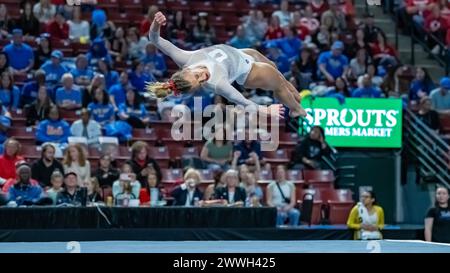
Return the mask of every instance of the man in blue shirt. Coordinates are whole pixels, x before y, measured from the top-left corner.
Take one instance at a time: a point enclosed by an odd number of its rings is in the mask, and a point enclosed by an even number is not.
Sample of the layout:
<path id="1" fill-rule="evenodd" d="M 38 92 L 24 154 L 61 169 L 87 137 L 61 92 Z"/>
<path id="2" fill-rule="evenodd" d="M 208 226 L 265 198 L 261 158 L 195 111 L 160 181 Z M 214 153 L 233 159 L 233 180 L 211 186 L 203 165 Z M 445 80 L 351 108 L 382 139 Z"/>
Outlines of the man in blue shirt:
<path id="1" fill-rule="evenodd" d="M 380 98 L 382 93 L 381 90 L 376 87 L 372 84 L 372 80 L 370 76 L 367 74 L 363 76 L 362 85 L 362 87 L 355 89 L 352 94 L 352 97 L 357 98 Z"/>
<path id="2" fill-rule="evenodd" d="M 117 112 L 119 110 L 118 106 L 123 103 L 125 102 L 126 96 L 126 92 L 127 88 L 129 85 L 128 75 L 125 71 L 123 72 L 122 72 L 119 79 L 120 83 L 113 85 L 108 91 L 108 92 L 110 96 L 111 103 Z"/>
<path id="3" fill-rule="evenodd" d="M 46 82 L 53 85 L 59 83 L 61 78 L 64 73 L 68 72 L 66 67 L 64 67 L 61 63 L 61 62 L 63 58 L 63 53 L 59 50 L 54 50 L 51 54 L 51 59 L 43 64 L 40 69 L 42 69 L 46 74 Z"/>
<path id="4" fill-rule="evenodd" d="M 443 77 L 440 81 L 440 87 L 435 89 L 436 90 L 431 91 L 430 96 L 434 110 L 435 110 L 439 112 L 450 112 L 450 78 L 448 77 Z"/>
<path id="5" fill-rule="evenodd" d="M 37 98 L 38 94 L 39 87 L 45 85 L 45 77 L 46 79 L 45 71 L 44 71 L 40 69 L 36 71 L 34 75 L 35 81 L 27 82 L 23 87 L 21 92 L 20 103 L 20 107 L 24 107 L 25 105 L 33 103 Z"/>
<path id="6" fill-rule="evenodd" d="M 165 76 L 167 73 L 167 68 L 165 60 L 163 55 L 158 52 L 156 46 L 149 42 L 146 46 L 146 54 L 141 58 L 141 62 L 145 65 L 146 70 L 152 74 L 156 77 L 160 78 Z"/>
<path id="7" fill-rule="evenodd" d="M 12 187 L 9 188 L 8 196 L 8 200 L 16 202 L 17 205 L 33 205 L 39 202 L 41 198 L 42 192 L 43 194 L 42 188 L 38 185 L 33 185 L 31 182 L 31 169 L 29 165 L 25 163 L 18 163 L 18 166 L 16 168 L 17 175 L 17 179 Z"/>
<path id="8" fill-rule="evenodd" d="M 289 27 L 285 27 L 283 30 L 285 35 L 285 37 L 283 38 L 271 40 L 270 43 L 274 44 L 276 47 L 280 49 L 289 60 L 289 61 L 293 61 L 298 57 L 302 44 L 301 40 L 295 35 L 295 30 Z"/>
<path id="9" fill-rule="evenodd" d="M 344 47 L 343 42 L 339 41 L 335 41 L 332 46 L 331 51 L 327 51 L 320 54 L 318 61 L 318 66 L 321 73 L 324 78 L 330 83 L 334 83 L 337 77 L 341 77 L 345 78 L 346 73 L 348 69 L 348 58 L 342 54 Z"/>
<path id="10" fill-rule="evenodd" d="M 25 74 L 33 68 L 34 64 L 34 54 L 32 48 L 26 44 L 22 42 L 23 34 L 22 29 L 15 29 L 12 31 L 13 35 L 13 43 L 8 45 L 4 47 L 3 51 L 7 54 L 9 63 L 12 68 L 14 73 L 19 74 Z"/>
<path id="11" fill-rule="evenodd" d="M 83 54 L 81 54 L 77 56 L 75 63 L 76 67 L 70 71 L 74 78 L 75 84 L 82 86 L 88 86 L 94 76 L 94 74 L 92 70 L 88 65 L 88 61 L 87 57 Z"/>
<path id="12" fill-rule="evenodd" d="M 228 43 L 230 45 L 236 48 L 240 49 L 247 48 L 251 48 L 253 45 L 252 41 L 246 36 L 245 30 L 243 26 L 241 25 L 239 25 L 236 30 L 236 32 L 235 36 L 232 37 Z"/>
<path id="13" fill-rule="evenodd" d="M 55 101 L 57 106 L 61 108 L 70 109 L 77 109 L 81 108 L 82 102 L 82 95 L 80 89 L 73 84 L 73 77 L 71 73 L 67 73 L 62 76 L 62 81 L 63 87 L 61 87 L 56 90 Z"/>

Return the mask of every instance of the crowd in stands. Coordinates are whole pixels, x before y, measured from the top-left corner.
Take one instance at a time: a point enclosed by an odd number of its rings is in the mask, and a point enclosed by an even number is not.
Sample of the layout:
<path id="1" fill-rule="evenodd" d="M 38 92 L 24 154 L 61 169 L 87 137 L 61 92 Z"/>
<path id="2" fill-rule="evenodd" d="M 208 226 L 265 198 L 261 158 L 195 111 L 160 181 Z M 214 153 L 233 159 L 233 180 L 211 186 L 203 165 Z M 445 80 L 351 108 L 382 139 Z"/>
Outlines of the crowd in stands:
<path id="1" fill-rule="evenodd" d="M 146 38 L 154 15 L 162 7 L 150 6 L 146 15 L 126 23 L 114 21 L 113 12 L 88 4 L 70 7 L 54 0 L 22 1 L 20 17 L 10 18 L 6 4 L 0 4 L 0 34 L 2 51 L 0 55 L 0 145 L 0 182 L 3 193 L 15 204 L 81 204 L 85 195 L 94 203 L 110 189 L 117 205 L 135 198 L 144 203 L 162 201 L 164 197 L 173 196 L 173 204 L 185 206 L 220 204 L 239 206 L 273 206 L 278 208 L 278 223 L 299 224 L 299 213 L 296 207 L 296 188 L 286 179 L 286 166 L 272 166 L 263 160 L 259 141 L 244 141 L 236 143 L 215 139 L 206 142 L 199 155 L 202 167 L 217 171 L 215 182 L 204 190 L 199 188 L 200 177 L 199 166 L 186 170 L 180 184 L 170 192 L 161 187 L 162 172 L 158 162 L 150 156 L 148 144 L 138 141 L 131 145 L 131 157 L 120 166 L 109 153 L 101 155 L 99 165 L 92 166 L 82 145 L 70 143 L 69 137 L 82 137 L 87 139 L 87 145 L 97 145 L 101 136 L 117 136 L 122 144 L 131 142 L 133 128 L 151 128 L 154 121 L 173 122 L 170 111 L 174 105 L 181 103 L 193 108 L 193 96 L 172 96 L 157 102 L 147 96 L 144 87 L 147 82 L 164 80 L 176 69 L 172 61 L 163 56 Z M 254 6 L 245 14 L 238 12 L 232 16 L 202 12 L 193 15 L 179 10 L 171 10 L 168 14 L 170 21 L 163 34 L 177 46 L 190 50 L 225 42 L 237 48 L 253 47 L 264 53 L 299 91 L 308 89 L 318 96 L 333 97 L 341 101 L 348 97 L 367 98 L 402 98 L 406 104 L 413 103 L 420 105 L 419 116 L 435 130 L 439 130 L 439 122 L 433 109 L 440 111 L 450 111 L 450 79 L 444 76 L 439 83 L 433 83 L 425 68 L 413 68 L 402 64 L 398 53 L 381 29 L 375 26 L 373 15 L 367 13 L 361 21 L 355 20 L 355 11 L 351 1 L 323 0 L 312 0 L 308 3 L 282 0 L 275 10 L 260 9 L 261 1 L 251 1 Z M 317 126 L 295 148 L 289 169 L 324 169 L 320 159 L 332 152 L 326 141 L 323 129 Z M 34 130 L 36 145 L 41 145 L 41 158 L 34 162 L 25 162 L 20 151 L 21 144 L 8 133 L 14 125 L 14 116 L 22 112 L 26 118 L 26 126 Z M 433 25 L 430 29 L 438 31 L 423 11 L 429 11 L 430 16 L 444 15 L 446 10 L 428 7 L 424 10 L 406 8 L 408 14 L 421 14 L 423 23 Z M 274 103 L 275 99 L 270 93 L 259 90 L 246 90 L 242 93 L 255 102 Z M 226 104 L 223 98 L 214 95 L 208 90 L 201 90 L 195 95 L 203 98 L 203 106 L 214 103 L 220 107 Z M 263 170 L 274 169 L 276 181 L 270 184 L 264 192 L 257 184 Z M 234 36 L 223 35 L 224 24 L 228 30 L 233 26 Z M 67 113 L 76 113 L 78 120 L 66 120 Z M 64 153 L 62 161 L 55 159 L 55 153 Z"/>

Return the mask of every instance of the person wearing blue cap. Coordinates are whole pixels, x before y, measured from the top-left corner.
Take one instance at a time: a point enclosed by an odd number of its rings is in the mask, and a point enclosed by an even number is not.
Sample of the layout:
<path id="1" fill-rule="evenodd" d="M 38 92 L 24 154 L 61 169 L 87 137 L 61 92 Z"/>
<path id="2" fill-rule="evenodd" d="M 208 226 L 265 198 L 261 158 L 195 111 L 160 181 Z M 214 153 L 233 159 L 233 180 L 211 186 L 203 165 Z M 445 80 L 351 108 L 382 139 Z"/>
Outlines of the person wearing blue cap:
<path id="1" fill-rule="evenodd" d="M 47 61 L 39 68 L 46 72 L 46 82 L 49 84 L 57 84 L 60 80 L 63 74 L 67 72 L 67 68 L 61 64 L 61 62 L 63 58 L 63 53 L 59 50 L 53 50 L 51 54 L 51 59 Z"/>
<path id="2" fill-rule="evenodd" d="M 346 73 L 347 75 L 348 66 L 349 62 L 347 57 L 342 54 L 344 47 L 343 42 L 339 41 L 335 41 L 332 46 L 330 51 L 328 51 L 321 53 L 318 59 L 318 64 L 319 70 L 322 75 L 322 77 L 330 83 L 334 83 L 336 78 L 341 77 L 345 78 Z"/>
<path id="3" fill-rule="evenodd" d="M 21 29 L 14 29 L 12 32 L 13 36 L 12 39 L 12 43 L 4 47 L 3 51 L 7 54 L 10 65 L 12 68 L 14 73 L 22 74 L 26 73 L 32 69 L 34 65 L 34 54 L 32 48 L 28 45 L 22 41 L 23 37 L 23 33 Z"/>
<path id="4" fill-rule="evenodd" d="M 448 77 L 443 77 L 440 81 L 440 87 L 433 90 L 430 94 L 430 96 L 432 103 L 434 109 L 439 112 L 450 112 L 450 78 Z"/>

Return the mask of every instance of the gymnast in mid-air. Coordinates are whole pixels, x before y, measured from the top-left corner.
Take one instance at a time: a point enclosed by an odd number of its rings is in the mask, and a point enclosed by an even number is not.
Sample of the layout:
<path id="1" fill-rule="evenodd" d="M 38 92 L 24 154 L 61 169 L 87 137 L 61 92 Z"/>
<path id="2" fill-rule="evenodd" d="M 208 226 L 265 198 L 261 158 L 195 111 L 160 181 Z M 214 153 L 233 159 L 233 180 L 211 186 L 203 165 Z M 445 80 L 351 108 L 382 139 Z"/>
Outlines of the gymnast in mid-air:
<path id="1" fill-rule="evenodd" d="M 244 106 L 256 105 L 259 112 L 267 115 L 283 117 L 284 112 L 283 104 L 290 108 L 289 116 L 293 118 L 306 116 L 306 112 L 300 105 L 301 98 L 298 92 L 294 87 L 277 69 L 275 64 L 255 49 L 237 49 L 227 45 L 221 44 L 208 47 L 193 51 L 182 50 L 160 36 L 160 27 L 166 24 L 166 17 L 159 11 L 155 16 L 149 32 L 149 40 L 161 51 L 168 56 L 182 69 L 173 74 L 168 82 L 157 82 L 149 83 L 146 88 L 153 95 L 161 99 L 172 94 L 176 95 L 194 92 L 201 87 L 206 88 L 234 103 Z M 235 81 L 247 89 L 260 89 L 273 91 L 274 95 L 282 104 L 273 104 L 268 107 L 261 107 L 246 98 L 231 84 Z"/>

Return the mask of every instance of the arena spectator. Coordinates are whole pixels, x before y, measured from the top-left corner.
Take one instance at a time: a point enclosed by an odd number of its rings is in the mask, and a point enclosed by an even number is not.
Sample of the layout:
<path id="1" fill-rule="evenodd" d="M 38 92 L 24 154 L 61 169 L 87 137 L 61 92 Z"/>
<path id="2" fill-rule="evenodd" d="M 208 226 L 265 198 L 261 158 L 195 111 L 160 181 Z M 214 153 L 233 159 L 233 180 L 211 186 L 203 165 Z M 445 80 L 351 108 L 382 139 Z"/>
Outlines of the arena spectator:
<path id="1" fill-rule="evenodd" d="M 322 14 L 329 9 L 329 6 L 327 1 L 323 0 L 311 0 L 311 8 L 313 12 L 313 16 L 317 18 L 321 18 Z"/>
<path id="2" fill-rule="evenodd" d="M 426 96 L 424 96 L 420 99 L 420 103 L 419 105 L 420 107 L 418 112 L 417 113 L 417 117 L 424 122 L 427 126 L 428 124 L 429 128 L 439 133 L 440 126 L 440 122 L 438 113 L 434 110 L 432 108 L 432 103 L 430 98 Z"/>
<path id="3" fill-rule="evenodd" d="M 216 127 L 216 132 L 214 133 L 214 137 L 206 142 L 203 147 L 200 156 L 203 161 L 208 164 L 208 169 L 218 169 L 227 170 L 230 166 L 232 158 L 233 150 L 233 146 L 231 142 L 226 139 L 226 133 L 224 129 Z"/>
<path id="4" fill-rule="evenodd" d="M 38 93 L 40 88 L 43 87 L 45 88 L 45 72 L 42 70 L 37 70 L 34 74 L 34 80 L 27 82 L 23 87 L 20 96 L 20 108 L 24 107 L 23 106 L 31 104 L 35 102 L 38 97 Z"/>
<path id="5" fill-rule="evenodd" d="M 81 7 L 75 6 L 73 10 L 73 19 L 68 21 L 67 23 L 69 27 L 69 39 L 72 41 L 77 42 L 88 41 L 90 36 L 89 32 L 90 26 L 88 21 L 84 20 L 82 20 L 81 15 Z"/>
<path id="6" fill-rule="evenodd" d="M 303 13 L 303 17 L 300 18 L 300 24 L 308 29 L 308 31 L 311 35 L 315 34 L 319 30 L 320 24 L 320 22 L 315 18 L 313 10 L 311 5 L 306 5 Z"/>
<path id="7" fill-rule="evenodd" d="M 83 54 L 79 54 L 81 55 L 78 55 L 75 61 L 75 68 L 73 68 L 70 72 L 72 75 L 74 79 L 75 84 L 82 86 L 88 86 L 93 78 L 94 74 L 92 70 L 88 65 L 88 61 L 87 57 Z"/>
<path id="8" fill-rule="evenodd" d="M 74 172 L 69 172 L 64 174 L 64 189 L 60 192 L 57 195 L 56 200 L 56 204 L 59 205 L 63 204 L 76 206 L 80 206 L 83 202 L 83 195 L 78 186 L 78 181 L 77 174 Z"/>
<path id="9" fill-rule="evenodd" d="M 367 52 L 364 48 L 362 48 L 357 51 L 356 56 L 355 58 L 351 59 L 349 66 L 348 75 L 348 79 L 353 81 L 357 80 L 359 76 L 364 75 L 367 71 L 367 67 L 370 61 L 370 58 Z"/>
<path id="10" fill-rule="evenodd" d="M 51 106 L 48 115 L 48 119 L 41 121 L 38 126 L 36 130 L 36 138 L 37 144 L 41 144 L 45 142 L 49 142 L 61 144 L 66 144 L 68 140 L 70 133 L 70 128 L 68 123 L 60 118 L 58 108 L 55 106 Z"/>
<path id="11" fill-rule="evenodd" d="M 51 59 L 47 61 L 42 65 L 40 69 L 41 69 L 45 72 L 46 76 L 46 80 L 47 84 L 51 85 L 55 85 L 60 82 L 64 74 L 68 72 L 67 68 L 62 64 L 63 54 L 60 50 L 53 50 L 51 54 Z"/>
<path id="12" fill-rule="evenodd" d="M 346 56 L 351 58 L 356 57 L 357 53 L 358 52 L 363 49 L 365 50 L 367 55 L 370 57 L 372 56 L 371 48 L 370 44 L 366 41 L 364 30 L 361 28 L 357 28 L 354 35 L 354 39 L 349 39 L 354 41 L 350 44 L 351 45 L 345 47 L 344 53 Z"/>
<path id="13" fill-rule="evenodd" d="M 83 108 L 81 111 L 81 119 L 75 121 L 71 126 L 71 135 L 77 137 L 86 137 L 88 145 L 94 145 L 99 143 L 99 139 L 102 135 L 101 127 L 99 123 L 92 119 L 90 113 L 87 109 Z"/>
<path id="14" fill-rule="evenodd" d="M 372 191 L 364 191 L 361 195 L 361 201 L 357 205 L 353 207 L 348 218 L 347 223 L 348 228 L 354 230 L 354 240 L 377 240 L 382 239 L 382 235 L 381 231 L 384 227 L 384 223 L 385 221 L 383 208 L 377 205 L 375 193 Z"/>
<path id="15" fill-rule="evenodd" d="M 284 33 L 280 25 L 280 21 L 278 16 L 272 16 L 270 19 L 270 23 L 264 36 L 265 41 L 266 40 L 270 40 L 282 38 L 284 35 Z"/>
<path id="16" fill-rule="evenodd" d="M 77 109 L 81 108 L 82 104 L 82 99 L 81 92 L 79 87 L 75 86 L 73 82 L 73 76 L 69 73 L 65 73 L 62 77 L 61 81 L 63 86 L 57 89 L 55 95 L 55 101 L 57 106 L 61 108 L 70 110 Z"/>
<path id="17" fill-rule="evenodd" d="M 366 13 L 364 16 L 364 20 L 362 24 L 358 27 L 363 30 L 364 42 L 367 43 L 375 43 L 377 40 L 378 33 L 383 31 L 380 28 L 374 25 L 374 15 L 370 13 Z"/>
<path id="18" fill-rule="evenodd" d="M 191 30 L 187 27 L 185 18 L 182 11 L 176 11 L 175 16 L 173 16 L 173 18 L 172 22 L 168 27 L 168 35 L 171 42 L 178 46 L 182 48 L 188 48 L 190 44 L 191 34 Z"/>
<path id="19" fill-rule="evenodd" d="M 388 43 L 386 36 L 383 32 L 378 32 L 377 35 L 377 41 L 372 46 L 371 51 L 373 58 L 376 63 L 377 64 L 382 65 L 386 67 L 389 66 L 393 66 L 397 65 L 398 52 L 395 50 L 393 46 Z"/>
<path id="20" fill-rule="evenodd" d="M 116 198 L 121 195 L 122 199 L 124 196 L 125 193 L 128 197 L 134 197 L 131 199 L 138 199 L 141 187 L 141 183 L 136 179 L 136 175 L 133 171 L 131 166 L 126 163 L 122 165 L 120 174 L 118 179 L 113 183 L 112 190 L 114 198 Z"/>
<path id="21" fill-rule="evenodd" d="M 15 110 L 19 108 L 20 96 L 20 90 L 14 83 L 13 75 L 11 73 L 7 72 L 3 72 L 1 75 L 0 88 L 0 104 L 12 110 Z"/>
<path id="22" fill-rule="evenodd" d="M 381 97 L 382 93 L 380 89 L 377 87 L 373 86 L 372 81 L 372 80 L 368 74 L 365 74 L 363 78 L 362 85 L 362 87 L 359 87 L 355 89 L 352 93 L 352 97 L 357 98 L 377 98 Z"/>
<path id="23" fill-rule="evenodd" d="M 130 124 L 134 128 L 144 128 L 150 124 L 150 118 L 144 104 L 142 103 L 140 98 L 136 92 L 131 87 L 127 88 L 126 98 L 125 102 L 119 105 L 119 109 L 118 116 L 121 120 L 125 121 Z"/>
<path id="24" fill-rule="evenodd" d="M 34 56 L 32 48 L 28 45 L 22 41 L 23 37 L 23 31 L 20 29 L 14 29 L 12 32 L 13 36 L 12 37 L 12 43 L 4 47 L 3 50 L 8 56 L 8 60 L 11 67 L 15 73 L 22 74 L 29 72 L 33 68 L 34 64 Z"/>
<path id="25" fill-rule="evenodd" d="M 298 58 L 298 54 L 302 46 L 302 42 L 301 41 L 296 34 L 296 29 L 291 27 L 284 27 L 283 30 L 284 34 L 284 38 L 275 39 L 268 42 L 280 49 L 289 60 L 289 61 L 293 61 L 297 56 Z"/>
<path id="26" fill-rule="evenodd" d="M 96 177 L 92 177 L 84 182 L 84 187 L 88 188 L 87 189 L 87 202 L 90 203 L 95 203 L 103 201 L 100 193 L 100 188 L 99 183 Z"/>
<path id="27" fill-rule="evenodd" d="M 103 79 L 105 83 L 105 86 L 106 90 L 110 90 L 110 88 L 114 85 L 119 83 L 119 75 L 117 71 L 113 70 L 110 63 L 106 58 L 103 58 L 98 60 L 98 69 L 100 74 L 103 75 Z M 93 78 L 96 79 L 96 77 Z"/>
<path id="28" fill-rule="evenodd" d="M 39 87 L 39 88 L 36 100 L 30 104 L 25 105 L 24 110 L 26 118 L 26 126 L 36 126 L 39 122 L 44 120 L 48 118 L 48 114 L 51 108 L 54 104 L 48 94 L 47 89 L 44 85 Z"/>
<path id="29" fill-rule="evenodd" d="M 111 56 L 108 52 L 105 42 L 101 37 L 94 39 L 87 54 L 88 61 L 90 66 L 95 66 L 99 63 L 100 59 L 104 58 L 106 63 L 111 64 L 112 60 Z"/>
<path id="30" fill-rule="evenodd" d="M 247 175 L 247 179 L 241 183 L 241 187 L 245 189 L 246 195 L 247 197 L 245 202 L 245 206 L 248 207 L 259 207 L 261 206 L 261 202 L 263 199 L 263 191 L 261 187 L 257 184 L 256 176 L 252 173 L 248 173 Z"/>
<path id="31" fill-rule="evenodd" d="M 208 18 L 208 14 L 206 13 L 199 13 L 196 24 L 193 29 L 193 41 L 196 45 L 197 48 L 214 45 L 216 41 L 216 35 L 214 27 L 212 27 L 209 23 Z"/>
<path id="32" fill-rule="evenodd" d="M 99 166 L 95 172 L 94 175 L 98 180 L 100 187 L 112 187 L 114 181 L 118 180 L 120 174 L 118 170 L 112 166 L 112 158 L 109 154 L 105 154 L 100 157 L 99 164 Z"/>
<path id="33" fill-rule="evenodd" d="M 417 67 L 416 70 L 415 77 L 412 81 L 410 86 L 409 95 L 409 100 L 418 102 L 422 97 L 427 96 L 429 95 L 431 91 L 435 89 L 435 86 L 429 74 L 427 69 L 422 67 Z"/>
<path id="34" fill-rule="evenodd" d="M 373 63 L 369 63 L 367 66 L 367 73 L 370 77 L 372 81 L 372 85 L 377 87 L 380 88 L 383 83 L 384 79 L 377 73 L 377 68 Z M 365 74 L 360 76 L 359 76 L 357 80 L 357 85 L 358 87 L 362 87 L 363 86 L 362 82 Z"/>
<path id="35" fill-rule="evenodd" d="M 6 141 L 7 137 L 7 133 L 8 131 L 11 127 L 12 121 L 10 113 L 9 113 L 3 105 L 2 108 L 0 115 L 0 155 L 4 154 L 3 153 L 3 143 Z"/>
<path id="36" fill-rule="evenodd" d="M 206 187 L 203 200 L 213 200 L 215 196 L 214 195 L 215 192 L 217 188 L 222 187 L 226 187 L 227 183 L 225 180 L 225 172 L 222 170 L 216 170 L 214 174 L 214 184 L 211 184 Z"/>
<path id="37" fill-rule="evenodd" d="M 5 4 L 0 4 L 0 36 L 8 36 L 8 34 L 12 31 L 13 25 L 14 24 L 13 20 L 9 18 L 9 16 L 7 8 Z"/>
<path id="38" fill-rule="evenodd" d="M 245 48 L 251 48 L 253 45 L 253 43 L 250 38 L 246 35 L 244 27 L 241 25 L 240 25 L 236 28 L 236 32 L 235 34 L 228 42 L 228 44 L 236 48 L 242 49 Z"/>
<path id="39" fill-rule="evenodd" d="M 112 57 L 114 57 L 115 61 L 119 62 L 126 59 L 128 52 L 128 44 L 126 39 L 124 30 L 122 27 L 118 27 L 115 31 L 114 36 L 110 39 L 108 45 L 107 43 L 108 50 Z"/>
<path id="40" fill-rule="evenodd" d="M 311 130 L 307 138 L 303 140 L 300 144 L 297 144 L 293 153 L 292 158 L 291 166 L 295 169 L 305 168 L 308 169 L 321 169 L 323 165 L 321 161 L 323 156 L 328 156 L 331 154 L 331 150 L 325 139 L 324 129 L 319 126 L 314 126 Z"/>
<path id="41" fill-rule="evenodd" d="M 97 39 L 104 39 L 109 40 L 114 35 L 114 31 L 115 27 L 113 22 L 107 20 L 107 17 L 105 11 L 100 9 L 95 9 L 92 13 L 90 31 L 90 40 L 93 41 Z"/>
<path id="42" fill-rule="evenodd" d="M 145 65 L 145 69 L 144 70 L 158 78 L 164 77 L 167 73 L 167 68 L 165 60 L 163 55 L 158 52 L 156 46 L 151 43 L 147 43 L 145 51 L 145 55 L 141 58 L 140 62 Z"/>
<path id="43" fill-rule="evenodd" d="M 317 46 L 320 51 L 324 51 L 328 50 L 330 45 L 331 39 L 331 34 L 326 25 L 321 25 L 317 34 L 313 36 L 313 43 Z"/>
<path id="44" fill-rule="evenodd" d="M 17 177 L 11 187 L 9 187 L 8 194 L 8 198 L 9 202 L 14 201 L 18 206 L 25 205 L 49 205 L 53 202 L 47 198 L 43 198 L 43 191 L 41 187 L 37 184 L 31 183 L 31 169 L 29 165 L 25 163 L 18 163 L 16 169 L 17 173 Z"/>
<path id="45" fill-rule="evenodd" d="M 80 144 L 70 144 L 66 150 L 64 156 L 63 165 L 64 169 L 64 173 L 68 173 L 73 172 L 77 174 L 78 185 L 81 187 L 85 181 L 91 178 L 91 168 L 89 160 L 86 159 L 86 153 Z"/>
<path id="46" fill-rule="evenodd" d="M 56 13 L 56 6 L 50 3 L 50 0 L 41 0 L 33 6 L 33 12 L 34 16 L 38 19 L 40 23 L 47 23 L 53 18 Z"/>
<path id="47" fill-rule="evenodd" d="M 127 38 L 126 36 L 128 47 L 128 52 L 127 57 L 132 60 L 135 59 L 140 59 L 144 54 L 145 49 L 147 42 L 148 44 L 148 39 L 145 37 L 141 37 L 140 38 L 138 29 L 134 27 L 132 27 L 127 30 Z"/>
<path id="48" fill-rule="evenodd" d="M 8 57 L 6 53 L 4 52 L 0 52 L 0 74 L 3 74 L 1 73 L 6 72 L 13 73 L 13 71 L 9 64 Z"/>
<path id="49" fill-rule="evenodd" d="M 38 42 L 38 46 L 34 53 L 35 59 L 34 69 L 39 69 L 42 65 L 51 59 L 52 49 L 52 47 L 50 41 L 50 35 L 47 33 L 42 33 L 39 37 Z"/>
<path id="50" fill-rule="evenodd" d="M 195 203 L 203 199 L 203 194 L 198 187 L 201 181 L 201 177 L 199 172 L 197 170 L 190 168 L 185 172 L 183 180 L 184 183 L 177 187 L 172 191 L 171 195 L 174 199 L 173 206 L 182 206 L 189 207 L 194 206 L 198 206 L 200 205 Z"/>
<path id="51" fill-rule="evenodd" d="M 450 215 L 448 203 L 449 197 L 449 189 L 443 186 L 438 185 L 436 189 L 435 198 L 436 199 L 434 207 L 430 208 L 427 213 L 425 219 L 425 227 L 424 231 L 425 241 L 431 242 L 450 243 L 450 235 L 448 231 L 450 228 Z"/>
<path id="52" fill-rule="evenodd" d="M 323 77 L 330 83 L 334 83 L 336 78 L 341 77 L 345 78 L 346 73 L 347 75 L 348 63 L 348 58 L 342 54 L 344 44 L 340 41 L 337 41 L 332 44 L 331 51 L 328 51 L 321 53 L 318 59 L 318 66 Z"/>
<path id="53" fill-rule="evenodd" d="M 52 39 L 63 40 L 67 40 L 69 37 L 69 26 L 66 21 L 62 12 L 57 12 L 52 20 L 48 22 L 47 27 L 46 25 L 47 31 L 50 35 L 51 35 Z"/>
<path id="54" fill-rule="evenodd" d="M 38 20 L 33 13 L 33 7 L 31 2 L 27 1 L 26 1 L 24 5 L 23 13 L 21 15 L 19 19 L 16 24 L 16 26 L 22 30 L 25 37 L 35 37 L 39 36 L 40 30 L 40 24 Z"/>
<path id="55" fill-rule="evenodd" d="M 131 85 L 139 94 L 144 93 L 146 92 L 145 87 L 148 82 L 155 82 L 156 80 L 152 73 L 151 72 L 147 70 L 145 70 L 145 65 L 137 59 L 133 61 L 132 71 L 129 75 L 129 80 Z"/>
<path id="56" fill-rule="evenodd" d="M 269 207 L 277 207 L 277 225 L 284 225 L 289 218 L 289 225 L 294 226 L 298 226 L 300 215 L 300 211 L 295 208 L 294 207 L 296 203 L 296 190 L 294 184 L 286 179 L 286 168 L 282 165 L 278 165 L 276 171 L 276 181 L 272 182 L 267 186 L 266 193 L 266 202 Z"/>
<path id="57" fill-rule="evenodd" d="M 278 48 L 276 44 L 270 42 L 273 42 L 271 41 L 266 44 L 267 52 L 266 57 L 273 62 L 274 62 L 279 71 L 283 74 L 287 73 L 289 71 L 290 67 L 290 62 L 287 56 Z"/>
<path id="58" fill-rule="evenodd" d="M 92 116 L 93 120 L 97 121 L 100 125 L 104 126 L 115 119 L 114 107 L 112 105 L 109 101 L 109 97 L 105 90 L 99 87 L 94 90 L 93 102 L 89 103 L 87 108 Z"/>
<path id="59" fill-rule="evenodd" d="M 256 44 L 263 40 L 265 35 L 267 31 L 268 26 L 266 18 L 264 17 L 264 13 L 260 10 L 251 10 L 250 9 L 249 14 L 244 22 L 243 26 L 244 28 L 245 34 L 248 38 L 254 44 Z"/>
<path id="60" fill-rule="evenodd" d="M 119 83 L 116 84 L 110 87 L 108 91 L 110 98 L 111 103 L 116 110 L 117 111 L 118 111 L 119 105 L 126 102 L 126 91 L 130 84 L 128 75 L 125 71 L 120 74 Z"/>
<path id="61" fill-rule="evenodd" d="M 287 0 L 282 0 L 280 4 L 280 10 L 274 11 L 272 14 L 272 16 L 276 16 L 278 17 L 280 22 L 280 26 L 284 28 L 284 27 L 288 27 L 291 23 L 291 14 L 289 11 L 289 1 Z"/>
<path id="62" fill-rule="evenodd" d="M 56 153 L 55 147 L 51 144 L 46 144 L 42 146 L 41 158 L 34 162 L 32 166 L 32 178 L 39 182 L 42 188 L 46 188 L 51 186 L 51 175 L 55 172 L 65 173 L 62 165 L 59 161 L 55 159 L 55 151 Z"/>
<path id="63" fill-rule="evenodd" d="M 340 31 L 343 31 L 347 29 L 347 25 L 345 17 L 345 15 L 340 9 L 338 1 L 333 0 L 329 2 L 330 8 L 322 14 L 321 19 L 321 24 L 325 26 L 327 21 L 331 21 L 331 27 Z"/>
<path id="64" fill-rule="evenodd" d="M 247 198 L 245 189 L 239 186 L 239 182 L 238 171 L 229 169 L 231 170 L 226 171 L 224 179 L 226 183 L 226 187 L 220 187 L 216 189 L 215 194 L 215 199 L 224 200 L 224 204 L 226 204 L 237 207 L 241 207 L 245 206 L 246 198 Z"/>
<path id="65" fill-rule="evenodd" d="M 432 0 L 425 0 L 421 1 L 413 0 L 406 0 L 406 12 L 412 19 L 412 20 L 416 26 L 423 27 L 425 19 L 431 11 L 436 1 Z"/>
<path id="66" fill-rule="evenodd" d="M 350 97 L 351 95 L 350 90 L 348 86 L 346 81 L 341 77 L 338 77 L 335 82 L 334 86 L 330 88 L 330 90 L 326 93 L 326 97 L 334 97 L 342 101 L 347 97 Z"/>
<path id="67" fill-rule="evenodd" d="M 147 203 L 150 205 L 158 205 L 158 204 L 161 200 L 162 202 L 164 197 L 163 192 L 164 190 L 157 178 L 156 173 L 152 172 L 151 171 L 148 175 L 147 180 L 147 186 L 145 189 L 141 190 L 140 196 L 141 204 L 143 204 Z"/>
<path id="68" fill-rule="evenodd" d="M 448 23 L 446 18 L 442 16 L 441 11 L 439 5 L 434 5 L 432 8 L 430 13 L 425 17 L 424 28 L 428 33 L 427 42 L 430 49 L 433 54 L 439 54 L 441 50 L 439 43 L 445 40 L 446 33 L 449 27 Z"/>
<path id="69" fill-rule="evenodd" d="M 158 6 L 154 5 L 151 5 L 148 9 L 147 13 L 144 19 L 141 21 L 140 26 L 140 36 L 147 36 L 151 25 L 153 21 L 155 15 L 159 10 Z"/>
<path id="70" fill-rule="evenodd" d="M 64 178 L 62 172 L 56 171 L 51 174 L 50 181 L 51 187 L 48 189 L 46 191 L 47 196 L 52 199 L 54 205 L 56 205 L 57 199 L 57 195 L 65 189 L 63 188 Z"/>
<path id="71" fill-rule="evenodd" d="M 237 163 L 238 165 L 245 164 L 254 165 L 256 160 L 261 160 L 261 146 L 259 142 L 255 140 L 250 140 L 248 130 L 246 130 L 246 135 L 245 140 L 239 142 L 235 145 L 234 150 L 240 152 Z"/>
<path id="72" fill-rule="evenodd" d="M 149 152 L 149 147 L 147 143 L 140 141 L 136 141 L 131 147 L 131 159 L 126 162 L 131 166 L 133 171 L 137 176 L 137 180 L 141 182 L 142 186 L 146 187 L 147 176 L 150 171 L 155 171 L 159 180 L 161 180 L 162 176 L 160 168 L 158 164 L 154 159 L 150 157 Z"/>
<path id="73" fill-rule="evenodd" d="M 430 96 L 432 103 L 433 107 L 436 111 L 441 112 L 449 111 L 450 109 L 450 78 L 448 77 L 443 77 L 440 81 L 440 87 L 437 88 L 432 91 L 431 90 Z"/>

